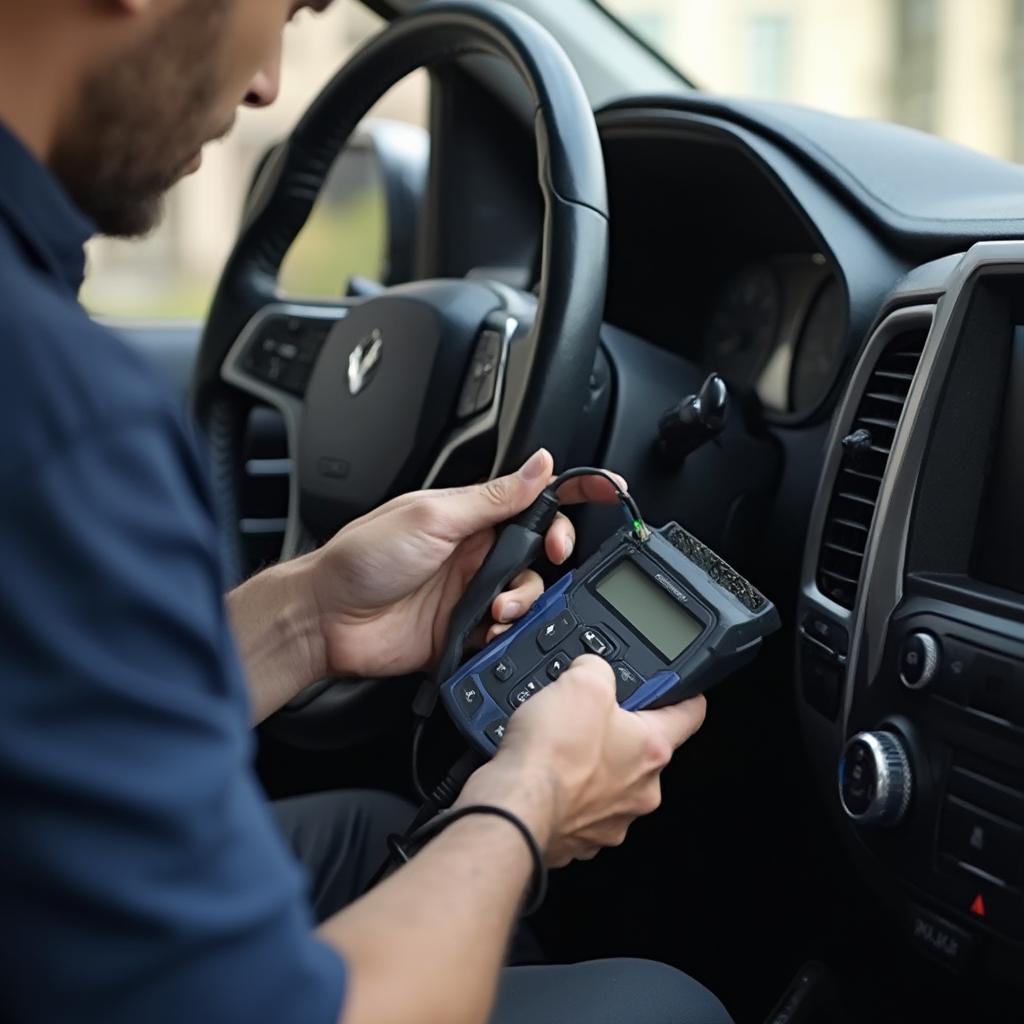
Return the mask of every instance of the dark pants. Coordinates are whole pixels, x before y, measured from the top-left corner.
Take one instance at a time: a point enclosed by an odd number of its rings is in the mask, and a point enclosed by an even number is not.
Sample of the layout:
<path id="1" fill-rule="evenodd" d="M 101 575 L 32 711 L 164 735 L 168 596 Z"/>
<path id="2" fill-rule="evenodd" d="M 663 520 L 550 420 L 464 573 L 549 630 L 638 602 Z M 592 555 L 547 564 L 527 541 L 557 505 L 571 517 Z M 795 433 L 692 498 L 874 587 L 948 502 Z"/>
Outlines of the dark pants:
<path id="1" fill-rule="evenodd" d="M 510 967 L 503 969 L 497 1005 L 490 1024 L 731 1024 L 729 1016 L 714 995 L 688 976 L 666 965 L 644 960 L 616 959 L 570 965 Z M 273 806 L 288 842 L 311 876 L 313 911 L 318 923 L 358 897 L 381 862 L 387 834 L 404 830 L 414 812 L 408 804 L 388 794 L 355 791 L 320 794 L 278 802 Z"/>

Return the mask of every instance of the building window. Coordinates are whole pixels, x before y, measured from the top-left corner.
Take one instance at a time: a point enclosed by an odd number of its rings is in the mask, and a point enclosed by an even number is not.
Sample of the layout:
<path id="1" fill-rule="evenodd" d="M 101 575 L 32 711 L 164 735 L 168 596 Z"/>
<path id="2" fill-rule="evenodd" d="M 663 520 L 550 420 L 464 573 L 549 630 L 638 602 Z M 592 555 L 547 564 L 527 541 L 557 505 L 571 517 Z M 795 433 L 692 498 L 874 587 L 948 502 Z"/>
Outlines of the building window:
<path id="1" fill-rule="evenodd" d="M 900 123 L 927 131 L 934 131 L 937 126 L 939 19 L 940 14 L 938 0 L 894 0 L 893 107 L 893 119 Z"/>
<path id="2" fill-rule="evenodd" d="M 752 95 L 760 99 L 779 100 L 787 98 L 789 91 L 789 71 L 791 64 L 791 42 L 792 30 L 790 17 L 771 14 L 751 16 L 748 24 L 749 54 L 749 87 Z"/>
<path id="3" fill-rule="evenodd" d="M 1011 19 L 1007 57 L 1008 67 L 1006 79 L 1010 92 L 1009 103 L 1011 122 L 1011 138 L 1010 155 L 1016 162 L 1024 162 L 1024 0 L 1012 0 L 1010 12 Z"/>

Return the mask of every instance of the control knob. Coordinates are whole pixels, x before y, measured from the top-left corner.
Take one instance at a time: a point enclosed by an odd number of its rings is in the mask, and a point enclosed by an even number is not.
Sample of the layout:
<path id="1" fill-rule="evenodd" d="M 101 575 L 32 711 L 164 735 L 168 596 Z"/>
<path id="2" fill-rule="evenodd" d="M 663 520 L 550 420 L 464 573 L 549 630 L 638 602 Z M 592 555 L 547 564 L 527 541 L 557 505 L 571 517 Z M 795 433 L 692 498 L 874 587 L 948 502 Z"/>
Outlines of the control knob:
<path id="1" fill-rule="evenodd" d="M 846 746 L 839 763 L 839 792 L 843 807 L 848 816 L 859 824 L 894 826 L 902 821 L 909 806 L 913 784 L 910 761 L 903 741 L 894 733 L 885 731 L 860 732 L 850 739 Z"/>
<path id="2" fill-rule="evenodd" d="M 940 662 L 940 651 L 938 642 L 931 634 L 921 631 L 915 631 L 906 638 L 900 652 L 900 679 L 904 686 L 911 690 L 921 690 L 928 686 L 935 676 Z"/>

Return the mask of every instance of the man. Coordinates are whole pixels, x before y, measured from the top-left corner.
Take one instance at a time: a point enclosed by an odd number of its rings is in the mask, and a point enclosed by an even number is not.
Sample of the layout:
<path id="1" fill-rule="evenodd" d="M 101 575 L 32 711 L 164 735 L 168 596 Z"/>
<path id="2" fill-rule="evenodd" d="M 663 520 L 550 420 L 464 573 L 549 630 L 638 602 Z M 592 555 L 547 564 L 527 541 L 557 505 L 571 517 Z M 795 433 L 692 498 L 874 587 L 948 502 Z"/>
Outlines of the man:
<path id="1" fill-rule="evenodd" d="M 539 451 L 518 473 L 478 488 L 403 497 L 348 527 L 320 552 L 262 573 L 222 601 L 208 486 L 190 431 L 156 375 L 77 306 L 84 242 L 91 231 L 138 235 L 156 222 L 161 194 L 199 161 L 202 144 L 225 130 L 239 101 L 262 106 L 275 99 L 280 31 L 300 5 L 293 0 L 0 0 L 0 310 L 4 367 L 0 380 L 0 809 L 0 904 L 4 913 L 0 1015 L 6 1022 L 419 1022 L 546 1021 L 717 1022 L 727 1018 L 713 996 L 668 967 L 629 962 L 500 971 L 505 946 L 532 873 L 531 851 L 520 832 L 505 819 L 473 815 L 451 826 L 391 879 L 353 903 L 380 855 L 380 836 L 406 812 L 383 796 L 314 797 L 278 809 L 289 842 L 311 862 L 315 918 L 287 847 L 251 773 L 249 727 L 323 675 L 394 675 L 426 667 L 434 657 L 452 607 L 488 548 L 494 526 L 528 505 L 554 472 L 549 454 Z M 703 720 L 704 700 L 634 715 L 616 707 L 611 670 L 586 657 L 515 716 L 499 754 L 472 777 L 459 801 L 497 805 L 518 816 L 556 867 L 621 842 L 631 821 L 658 805 L 658 773 Z M 495 621 L 512 621 L 538 596 L 540 580 L 528 573 L 494 603 Z M 560 518 L 545 539 L 549 557 L 562 562 L 572 548 L 572 526 Z"/>

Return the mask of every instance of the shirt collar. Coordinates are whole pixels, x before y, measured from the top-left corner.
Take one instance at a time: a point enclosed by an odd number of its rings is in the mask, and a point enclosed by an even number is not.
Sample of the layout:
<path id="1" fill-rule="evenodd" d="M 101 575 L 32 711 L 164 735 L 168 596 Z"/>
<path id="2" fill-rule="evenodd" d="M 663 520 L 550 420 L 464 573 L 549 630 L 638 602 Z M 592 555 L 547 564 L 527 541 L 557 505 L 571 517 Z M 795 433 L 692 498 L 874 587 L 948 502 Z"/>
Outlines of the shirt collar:
<path id="1" fill-rule="evenodd" d="M 85 243 L 95 231 L 94 225 L 79 211 L 52 172 L 41 163 L 10 130 L 0 123 L 0 219 L 5 220 L 20 237 L 43 268 L 77 294 L 83 282 L 85 270 Z"/>

